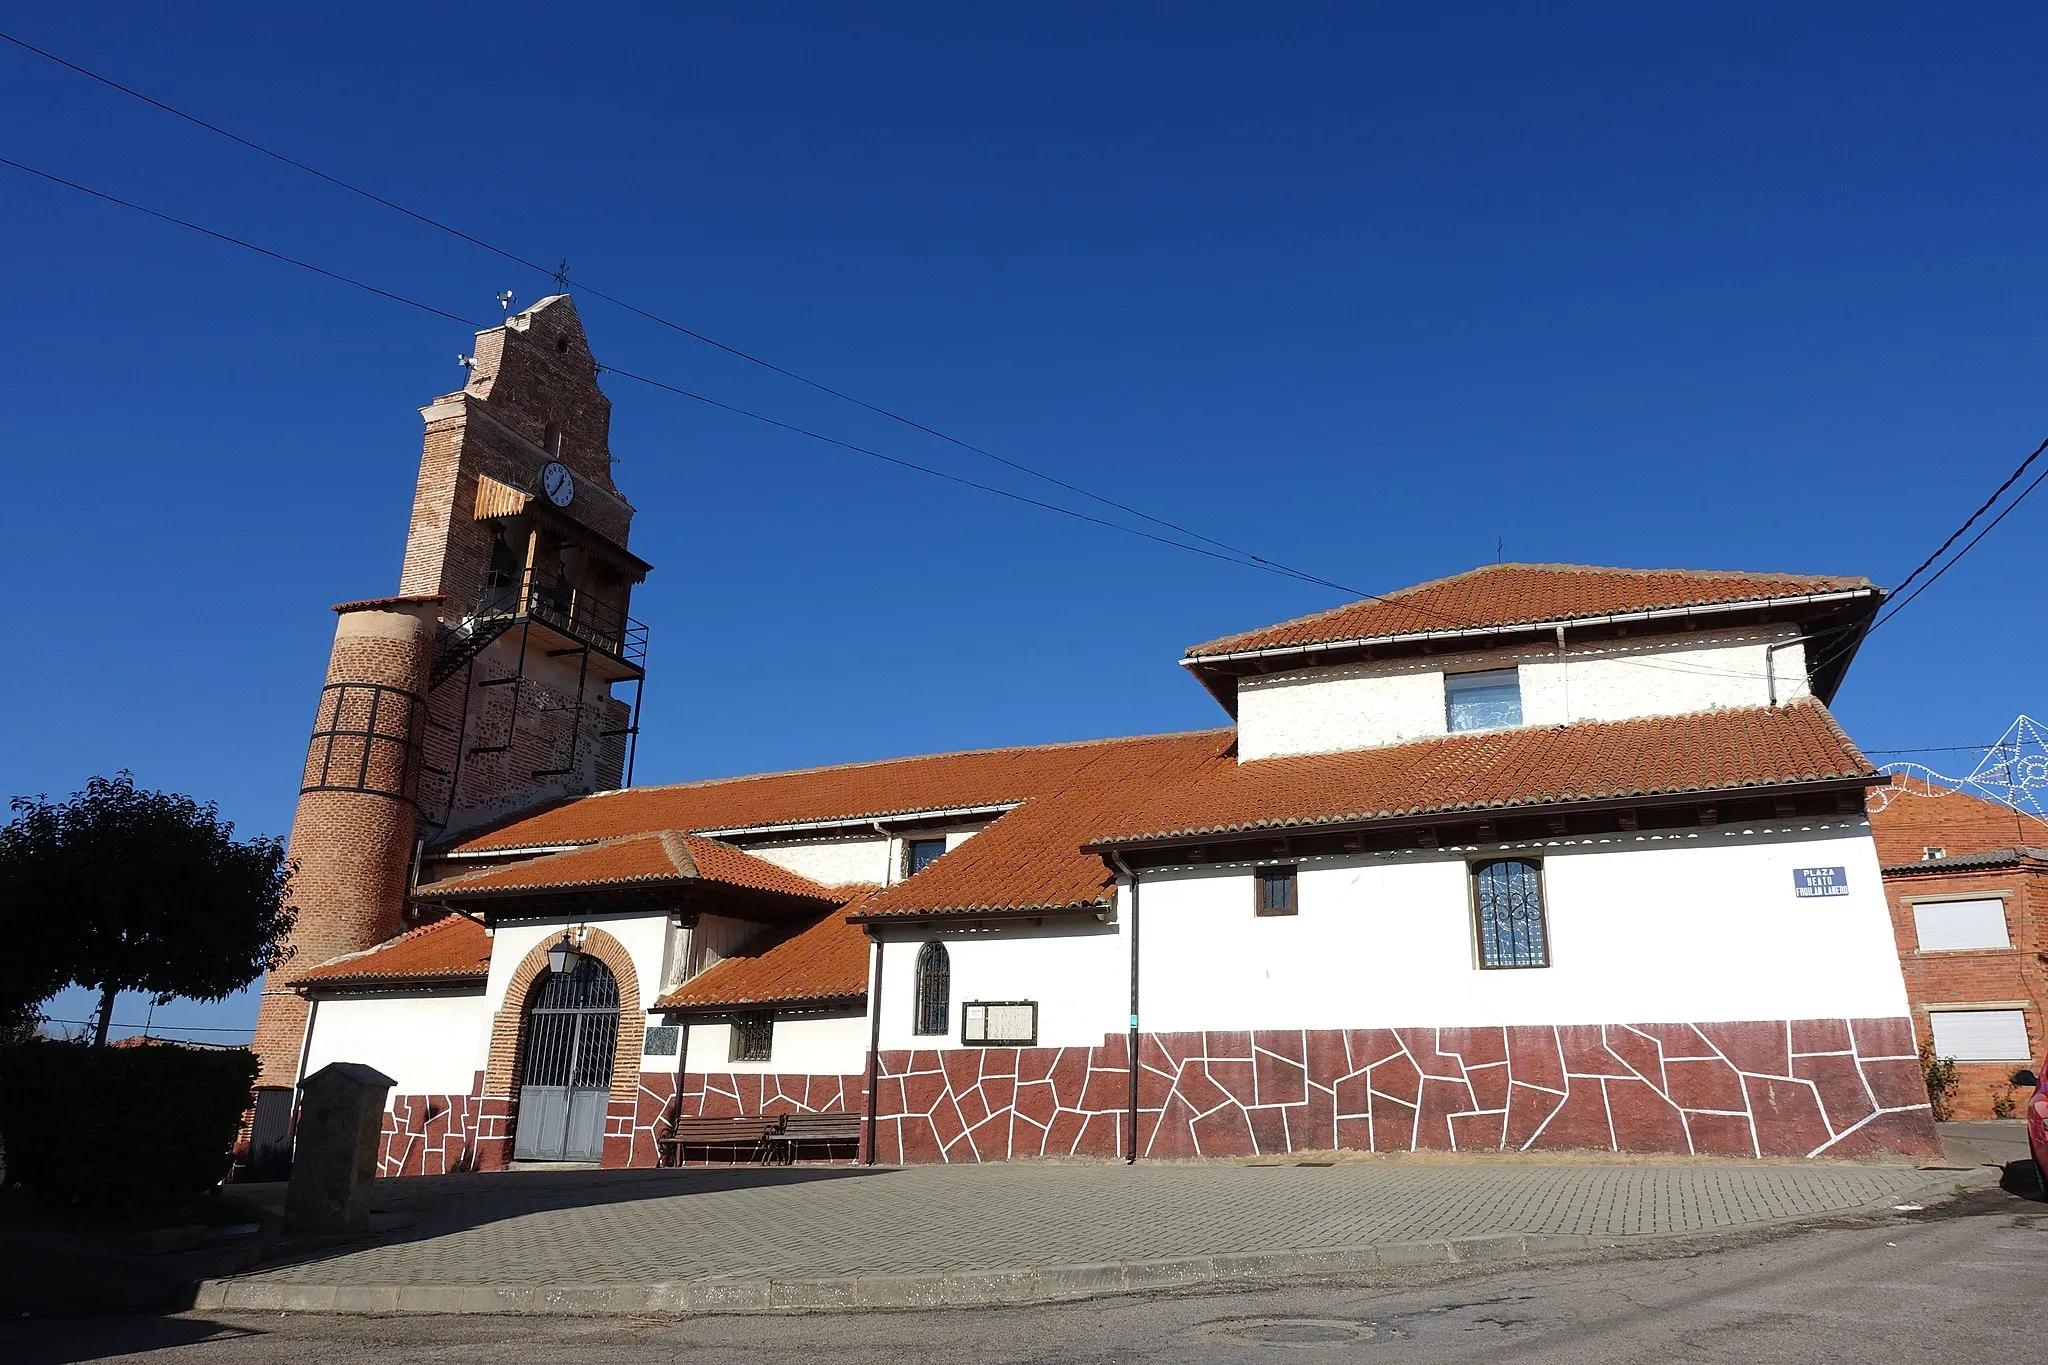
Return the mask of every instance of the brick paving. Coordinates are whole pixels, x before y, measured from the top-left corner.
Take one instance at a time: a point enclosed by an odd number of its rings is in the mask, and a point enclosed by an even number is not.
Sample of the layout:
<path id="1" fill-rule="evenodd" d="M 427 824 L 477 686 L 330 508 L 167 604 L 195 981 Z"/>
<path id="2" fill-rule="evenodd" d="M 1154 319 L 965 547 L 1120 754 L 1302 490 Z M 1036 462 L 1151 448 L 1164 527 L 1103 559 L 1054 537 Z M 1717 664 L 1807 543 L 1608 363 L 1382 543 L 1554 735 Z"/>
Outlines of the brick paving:
<path id="1" fill-rule="evenodd" d="M 372 1207 L 410 1215 L 413 1222 L 367 1241 L 305 1254 L 238 1277 L 241 1285 L 530 1286 L 943 1274 L 1397 1244 L 1519 1233 L 1609 1238 L 1707 1232 L 1848 1211 L 1924 1189 L 1942 1175 L 1908 1166 L 1830 1164 L 1358 1163 L 1327 1166 L 1018 1164 L 862 1170 L 840 1168 L 553 1171 L 380 1180 Z"/>

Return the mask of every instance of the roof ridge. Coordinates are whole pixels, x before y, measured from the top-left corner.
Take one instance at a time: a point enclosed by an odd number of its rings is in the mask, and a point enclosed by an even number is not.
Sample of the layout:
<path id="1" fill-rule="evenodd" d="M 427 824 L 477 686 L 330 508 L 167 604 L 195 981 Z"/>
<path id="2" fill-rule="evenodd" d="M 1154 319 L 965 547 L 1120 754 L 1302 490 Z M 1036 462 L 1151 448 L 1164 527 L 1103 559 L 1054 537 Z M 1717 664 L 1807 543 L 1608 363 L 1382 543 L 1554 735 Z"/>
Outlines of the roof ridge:
<path id="1" fill-rule="evenodd" d="M 573 797 L 565 805 L 620 796 L 693 789 L 787 777 L 801 776 L 947 758 L 1048 751 L 1180 739 L 1234 732 L 1234 725 L 1187 730 L 1040 743 L 938 751 L 720 777 L 703 778 L 671 783 L 640 785 Z"/>
<path id="2" fill-rule="evenodd" d="M 1816 583 L 1845 580 L 1859 585 L 1877 586 L 1863 575 L 1819 574 L 1787 571 L 1614 566 L 1559 562 L 1502 561 L 1444 575 L 1382 593 L 1369 593 L 1325 610 L 1225 634 L 1191 646 L 1182 652 L 1187 659 L 1229 641 L 1292 627 L 1300 627 L 1355 611 L 1366 603 L 1402 603 L 1405 598 L 1461 581 L 1507 572 L 1622 576 L 1636 578 L 1675 576 L 1702 582 L 1733 580 L 1767 581 L 1810 580 Z"/>

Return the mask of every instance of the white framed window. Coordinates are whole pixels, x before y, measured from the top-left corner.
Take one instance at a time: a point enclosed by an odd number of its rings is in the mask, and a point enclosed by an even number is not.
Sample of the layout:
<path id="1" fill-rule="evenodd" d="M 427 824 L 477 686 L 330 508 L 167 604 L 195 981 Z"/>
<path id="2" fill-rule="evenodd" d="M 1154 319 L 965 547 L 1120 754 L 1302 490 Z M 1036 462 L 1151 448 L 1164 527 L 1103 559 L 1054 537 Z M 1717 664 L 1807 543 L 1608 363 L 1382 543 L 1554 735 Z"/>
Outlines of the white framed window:
<path id="1" fill-rule="evenodd" d="M 1447 728 L 1450 733 L 1522 725 L 1523 717 L 1518 668 L 1511 668 L 1445 674 Z"/>
<path id="2" fill-rule="evenodd" d="M 2023 1008 L 1930 1010 L 1929 1018 L 1936 1056 L 1962 1061 L 2032 1061 L 2032 1057 Z"/>
<path id="3" fill-rule="evenodd" d="M 2010 948 L 2004 900 L 1996 898 L 1916 902 L 1912 908 L 1919 950 L 1924 952 L 1999 949 Z"/>

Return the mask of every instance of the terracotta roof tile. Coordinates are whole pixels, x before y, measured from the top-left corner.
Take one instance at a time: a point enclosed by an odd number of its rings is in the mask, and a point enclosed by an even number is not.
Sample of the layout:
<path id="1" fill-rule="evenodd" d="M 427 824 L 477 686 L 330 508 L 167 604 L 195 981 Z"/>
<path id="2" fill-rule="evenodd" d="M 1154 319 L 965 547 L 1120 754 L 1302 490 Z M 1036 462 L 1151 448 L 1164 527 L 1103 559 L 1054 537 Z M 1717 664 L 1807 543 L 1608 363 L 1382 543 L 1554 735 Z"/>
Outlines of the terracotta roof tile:
<path id="1" fill-rule="evenodd" d="M 708 830 L 831 820 L 858 821 L 920 811 L 1010 804 L 1047 791 L 1094 764 L 1182 743 L 1226 745 L 1232 732 L 1220 729 L 1185 735 L 1160 735 L 938 754 L 625 790 L 583 797 L 517 819 L 462 841 L 456 848 L 464 852 L 588 842 L 657 829 Z"/>
<path id="2" fill-rule="evenodd" d="M 1644 570 L 1572 565 L 1499 564 L 1487 566 L 1308 616 L 1206 642 L 1186 651 L 1189 659 L 1243 651 L 1372 639 L 1436 631 L 1539 624 L 1620 613 L 1737 603 L 1874 588 L 1870 580 L 1860 577 L 1658 569 Z"/>
<path id="3" fill-rule="evenodd" d="M 856 1003 L 865 999 L 868 976 L 868 951 L 865 931 L 847 920 L 846 911 L 836 910 L 813 921 L 772 931 L 742 945 L 730 956 L 664 995 L 656 1004 L 657 1009 L 682 1011 L 782 1004 Z"/>
<path id="4" fill-rule="evenodd" d="M 1944 848 L 1949 858 L 2003 851 L 2017 847 L 2048 845 L 2048 822 L 2000 803 L 1953 790 L 1896 781 L 1881 793 L 1882 808 L 1873 812 L 1871 819 L 1880 865 L 1888 869 L 1922 861 L 1928 847 Z"/>
<path id="5" fill-rule="evenodd" d="M 1097 909 L 1110 904 L 1112 877 L 1089 845 L 1098 841 L 1269 828 L 1614 797 L 1668 795 L 1869 776 L 1874 772 L 1817 702 L 1781 708 L 1713 712 L 1691 716 L 1454 736 L 1369 751 L 1238 763 L 1230 730 L 936 756 L 591 796 L 561 805 L 473 839 L 464 848 L 498 849 L 630 836 L 651 829 L 716 829 L 1015 802 L 1013 809 L 915 875 L 880 891 L 849 912 L 858 917 L 1026 914 Z M 599 846 L 517 865 L 525 870 L 598 852 Z M 534 875 L 514 868 L 466 881 Z"/>
<path id="6" fill-rule="evenodd" d="M 845 898 L 824 886 L 722 842 L 669 829 L 624 834 L 587 846 L 444 880 L 421 887 L 415 895 L 427 900 L 452 900 L 701 880 L 753 891 L 838 905 Z"/>
<path id="7" fill-rule="evenodd" d="M 482 926 L 463 916 L 449 915 L 368 950 L 334 959 L 303 972 L 290 983 L 294 986 L 319 983 L 360 984 L 415 981 L 424 982 L 485 981 L 489 967 L 492 942 Z"/>
<path id="8" fill-rule="evenodd" d="M 1595 800 L 1665 796 L 1868 776 L 1876 772 L 1817 702 L 1784 707 L 1713 711 L 1682 716 L 1457 735 L 1363 751 L 1209 765 L 1189 782 L 1167 787 L 1131 810 L 1105 813 L 1092 838 L 1101 844 Z"/>

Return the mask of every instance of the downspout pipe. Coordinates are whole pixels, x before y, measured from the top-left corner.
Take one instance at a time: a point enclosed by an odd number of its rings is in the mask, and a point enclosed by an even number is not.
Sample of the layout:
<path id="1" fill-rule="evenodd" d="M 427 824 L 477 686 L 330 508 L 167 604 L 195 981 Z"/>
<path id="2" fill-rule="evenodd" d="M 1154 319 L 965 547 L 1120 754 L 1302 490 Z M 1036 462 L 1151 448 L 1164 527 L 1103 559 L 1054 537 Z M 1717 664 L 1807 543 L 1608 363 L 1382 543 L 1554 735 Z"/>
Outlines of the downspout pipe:
<path id="1" fill-rule="evenodd" d="M 1139 935 L 1140 923 L 1139 911 L 1140 880 L 1119 852 L 1111 851 L 1106 855 L 1113 867 L 1128 881 L 1130 889 L 1130 958 L 1129 981 L 1127 1138 L 1124 1158 L 1127 1165 L 1134 1164 L 1138 1155 L 1140 978 Z"/>
<path id="2" fill-rule="evenodd" d="M 882 938 L 869 930 L 874 943 L 873 968 L 869 991 L 869 1005 L 871 1017 L 871 1031 L 867 1062 L 864 1165 L 876 1165 L 876 1135 L 877 1131 L 879 1050 L 881 1022 L 883 959 L 885 944 Z"/>

